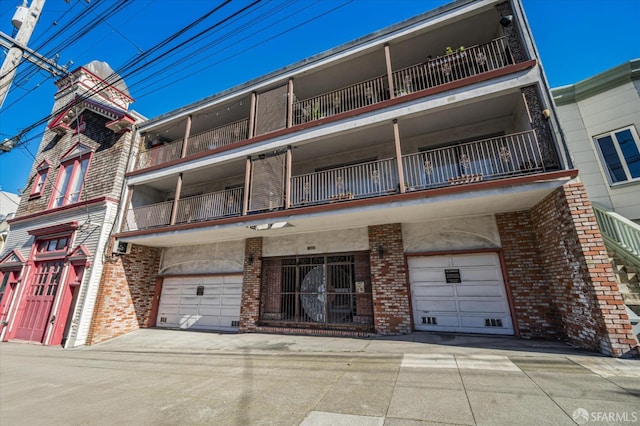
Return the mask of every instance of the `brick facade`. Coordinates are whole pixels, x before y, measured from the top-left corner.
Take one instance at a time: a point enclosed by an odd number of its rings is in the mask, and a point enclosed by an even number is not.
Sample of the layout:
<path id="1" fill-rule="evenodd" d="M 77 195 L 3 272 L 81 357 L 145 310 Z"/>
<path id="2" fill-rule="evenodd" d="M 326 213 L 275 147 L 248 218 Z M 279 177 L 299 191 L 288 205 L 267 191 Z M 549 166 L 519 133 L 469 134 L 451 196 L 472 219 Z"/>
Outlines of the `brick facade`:
<path id="1" fill-rule="evenodd" d="M 561 333 L 557 311 L 552 303 L 540 258 L 539 249 L 535 231 L 532 224 L 531 211 L 522 211 L 497 215 L 496 219 L 501 238 L 503 251 L 503 260 L 507 275 L 506 280 L 511 289 L 512 303 L 516 316 L 514 320 L 521 337 L 528 338 L 559 338 Z"/>
<path id="2" fill-rule="evenodd" d="M 94 344 L 132 331 L 137 329 L 151 326 L 155 320 L 152 316 L 153 306 L 159 299 L 159 294 L 156 294 L 156 285 L 160 263 L 161 249 L 133 245 L 130 254 L 107 259 L 104 265 L 102 277 L 88 339 L 86 344 Z"/>
<path id="3" fill-rule="evenodd" d="M 244 266 L 241 308 L 240 315 L 239 332 L 255 332 L 259 319 L 260 310 L 261 288 L 262 262 L 262 236 L 245 240 Z"/>
<path id="4" fill-rule="evenodd" d="M 559 188 L 527 212 L 510 213 L 497 215 L 497 221 L 501 237 L 508 281 L 511 289 L 518 327 L 523 337 L 560 337 L 588 350 L 595 350 L 611 356 L 631 356 L 637 354 L 636 341 L 633 335 L 619 290 L 589 201 L 582 183 L 572 183 Z"/>
<path id="5" fill-rule="evenodd" d="M 368 227 L 370 252 L 370 261 L 374 318 L 374 325 L 376 333 L 383 335 L 402 334 L 411 332 L 412 328 L 411 319 L 410 292 L 402 238 L 401 223 L 372 226 Z M 379 247 L 385 252 L 380 256 Z"/>

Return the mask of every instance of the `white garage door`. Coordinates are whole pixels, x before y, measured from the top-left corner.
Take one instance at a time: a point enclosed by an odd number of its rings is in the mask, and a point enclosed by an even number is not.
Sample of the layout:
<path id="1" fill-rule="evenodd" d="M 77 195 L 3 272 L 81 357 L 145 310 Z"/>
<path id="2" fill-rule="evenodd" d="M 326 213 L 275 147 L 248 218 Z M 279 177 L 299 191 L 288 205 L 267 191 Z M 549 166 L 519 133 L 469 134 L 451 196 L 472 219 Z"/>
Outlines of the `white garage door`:
<path id="1" fill-rule="evenodd" d="M 414 314 L 414 322 L 416 330 L 500 334 L 514 334 L 509 307 L 501 272 L 499 258 L 496 253 L 441 256 L 409 257 L 408 262 Z"/>
<path id="2" fill-rule="evenodd" d="M 163 285 L 156 325 L 162 327 L 209 330 L 237 330 L 240 313 L 242 282 L 242 275 L 221 275 L 223 276 L 166 278 Z"/>

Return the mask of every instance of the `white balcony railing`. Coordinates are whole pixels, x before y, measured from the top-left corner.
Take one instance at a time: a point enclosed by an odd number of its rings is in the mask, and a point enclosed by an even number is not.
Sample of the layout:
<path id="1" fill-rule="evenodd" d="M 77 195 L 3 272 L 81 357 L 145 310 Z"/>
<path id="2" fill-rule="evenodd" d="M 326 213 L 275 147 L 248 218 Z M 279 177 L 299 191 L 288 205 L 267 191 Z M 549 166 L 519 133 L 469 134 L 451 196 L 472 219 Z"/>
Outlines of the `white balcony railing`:
<path id="1" fill-rule="evenodd" d="M 420 152 L 403 156 L 403 167 L 405 175 L 405 184 L 409 190 L 431 188 L 477 182 L 501 177 L 538 172 L 545 169 L 539 147 L 533 130 L 519 133 Z"/>
<path id="2" fill-rule="evenodd" d="M 640 225 L 637 224 L 618 214 L 594 203 L 592 206 L 602 235 L 606 242 L 614 245 L 619 253 L 637 266 L 640 266 Z"/>
<path id="3" fill-rule="evenodd" d="M 170 224 L 173 201 L 165 201 L 167 202 L 162 202 L 138 207 L 128 210 L 123 229 L 126 231 L 145 229 L 161 226 L 165 226 Z"/>
<path id="4" fill-rule="evenodd" d="M 355 165 L 291 177 L 291 206 L 297 206 L 327 203 L 346 200 L 376 196 L 396 192 L 398 185 L 398 175 L 395 159 L 387 159 L 385 160 L 373 161 Z"/>
<path id="5" fill-rule="evenodd" d="M 236 216 L 241 214 L 244 188 L 234 188 L 232 189 L 204 194 L 185 198 L 178 201 L 178 206 L 176 219 L 176 223 L 187 223 L 207 220 L 229 216 Z"/>
<path id="6" fill-rule="evenodd" d="M 504 67 L 513 63 L 504 36 L 488 43 L 463 49 L 435 58 L 428 59 L 423 63 L 418 64 L 393 72 L 392 76 L 394 84 L 395 95 L 399 96 L 441 85 Z"/>

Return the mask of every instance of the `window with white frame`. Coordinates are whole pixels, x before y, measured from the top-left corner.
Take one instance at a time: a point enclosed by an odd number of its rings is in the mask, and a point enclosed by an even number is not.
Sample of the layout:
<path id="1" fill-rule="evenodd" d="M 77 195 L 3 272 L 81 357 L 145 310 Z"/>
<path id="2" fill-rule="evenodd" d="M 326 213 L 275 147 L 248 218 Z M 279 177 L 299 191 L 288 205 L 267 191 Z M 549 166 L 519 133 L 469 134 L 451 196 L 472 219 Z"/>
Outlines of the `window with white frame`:
<path id="1" fill-rule="evenodd" d="M 640 144 L 637 132 L 633 126 L 623 128 L 594 137 L 594 140 L 604 167 L 607 173 L 610 184 L 614 184 L 633 180 L 640 179 Z"/>
<path id="2" fill-rule="evenodd" d="M 38 166 L 37 170 L 37 174 L 34 180 L 30 195 L 30 198 L 40 197 L 43 193 L 47 178 L 50 166 L 49 162 L 45 160 Z"/>
<path id="3" fill-rule="evenodd" d="M 59 207 L 78 202 L 79 200 L 92 151 L 86 146 L 79 144 L 61 159 L 61 164 L 56 185 L 54 189 L 54 195 L 51 207 Z"/>

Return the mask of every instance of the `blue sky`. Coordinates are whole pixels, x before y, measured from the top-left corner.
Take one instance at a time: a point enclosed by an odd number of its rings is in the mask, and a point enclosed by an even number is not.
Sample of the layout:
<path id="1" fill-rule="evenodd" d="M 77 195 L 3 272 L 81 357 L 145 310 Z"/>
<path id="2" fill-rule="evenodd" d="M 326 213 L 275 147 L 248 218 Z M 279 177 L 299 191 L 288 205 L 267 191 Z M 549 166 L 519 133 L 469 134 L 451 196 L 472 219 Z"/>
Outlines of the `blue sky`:
<path id="1" fill-rule="evenodd" d="M 252 15 L 228 23 L 206 41 L 186 44 L 177 54 L 166 56 L 151 66 L 124 78 L 135 101 L 131 107 L 145 116 L 154 117 L 335 46 L 450 2 L 443 0 L 264 0 Z M 115 70 L 204 14 L 222 1 L 188 0 L 132 0 L 118 13 L 63 48 L 55 49 L 64 40 L 97 22 L 101 13 L 114 7 L 116 0 L 49 0 L 28 46 L 48 56 L 58 53 L 60 65 L 73 61 L 72 70 L 93 60 L 107 61 Z M 640 34 L 638 27 L 640 0 L 521 0 L 535 39 L 550 86 L 555 87 L 574 83 L 640 56 Z M 42 71 L 33 73 L 23 64 L 0 113 L 0 140 L 10 137 L 51 113 L 55 90 L 54 79 Z M 28 144 L 7 154 L 0 155 L 0 187 L 5 191 L 16 193 L 24 187 L 44 129 L 42 125 L 27 134 Z M 12 36 L 11 16 L 22 0 L 1 0 L 0 5 L 0 31 Z M 233 0 L 229 5 L 189 33 L 195 34 L 221 17 L 250 4 L 254 0 Z M 92 4 L 87 20 L 72 24 L 71 19 Z M 187 40 L 188 35 L 175 42 Z"/>

